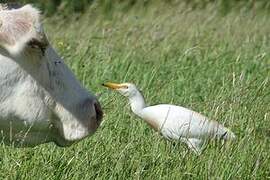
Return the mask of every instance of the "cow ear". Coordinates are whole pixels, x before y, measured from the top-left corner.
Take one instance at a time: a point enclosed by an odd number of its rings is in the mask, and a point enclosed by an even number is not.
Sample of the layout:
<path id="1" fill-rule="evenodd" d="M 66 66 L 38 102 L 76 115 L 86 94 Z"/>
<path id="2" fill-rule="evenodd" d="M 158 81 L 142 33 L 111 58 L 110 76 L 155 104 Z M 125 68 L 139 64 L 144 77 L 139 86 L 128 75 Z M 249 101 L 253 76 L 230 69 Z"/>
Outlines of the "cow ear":
<path id="1" fill-rule="evenodd" d="M 38 35 L 41 28 L 40 21 L 40 12 L 36 9 L 31 6 L 31 5 L 27 5 L 17 9 L 11 9 L 3 8 L 3 5 L 0 9 L 0 46 L 1 46 L 7 50 L 11 55 L 15 56 L 19 55 L 24 48 L 27 44 L 27 42 L 28 42 L 35 38 L 38 39 Z"/>

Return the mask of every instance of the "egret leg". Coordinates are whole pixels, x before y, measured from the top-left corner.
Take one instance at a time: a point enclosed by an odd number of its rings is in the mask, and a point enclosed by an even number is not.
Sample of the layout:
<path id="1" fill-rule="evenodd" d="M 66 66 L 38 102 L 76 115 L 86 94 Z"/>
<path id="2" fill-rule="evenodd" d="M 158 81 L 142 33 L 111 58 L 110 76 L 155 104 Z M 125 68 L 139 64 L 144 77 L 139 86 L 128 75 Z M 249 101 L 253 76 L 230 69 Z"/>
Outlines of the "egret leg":
<path id="1" fill-rule="evenodd" d="M 181 141 L 187 144 L 190 149 L 195 153 L 198 155 L 200 155 L 202 151 L 202 149 L 203 141 L 199 139 L 193 138 L 188 138 L 190 139 L 185 138 L 181 138 Z"/>

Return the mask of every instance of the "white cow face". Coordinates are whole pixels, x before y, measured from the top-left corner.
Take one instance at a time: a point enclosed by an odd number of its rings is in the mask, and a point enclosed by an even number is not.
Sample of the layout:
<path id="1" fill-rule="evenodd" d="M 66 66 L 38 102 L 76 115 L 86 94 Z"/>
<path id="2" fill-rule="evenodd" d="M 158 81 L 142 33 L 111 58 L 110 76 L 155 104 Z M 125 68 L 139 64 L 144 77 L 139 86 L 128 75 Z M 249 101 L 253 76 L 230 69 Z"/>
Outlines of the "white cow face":
<path id="1" fill-rule="evenodd" d="M 95 97 L 82 88 L 72 73 L 50 45 L 43 31 L 38 10 L 29 5 L 16 9 L 10 9 L 6 7 L 0 6 L 0 128 L 2 136 L 5 142 L 23 142 L 23 145 L 30 146 L 46 142 L 53 141 L 62 146 L 68 145 L 89 135 L 95 132 L 99 125 L 102 117 L 102 113 L 100 105 Z"/>

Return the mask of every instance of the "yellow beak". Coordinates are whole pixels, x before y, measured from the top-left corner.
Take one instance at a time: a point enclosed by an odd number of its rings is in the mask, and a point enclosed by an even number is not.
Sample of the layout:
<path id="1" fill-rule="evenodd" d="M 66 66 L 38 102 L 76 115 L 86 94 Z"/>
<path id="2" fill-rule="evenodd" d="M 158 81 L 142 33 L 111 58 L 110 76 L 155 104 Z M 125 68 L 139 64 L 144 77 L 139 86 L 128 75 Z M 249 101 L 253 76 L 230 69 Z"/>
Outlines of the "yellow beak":
<path id="1" fill-rule="evenodd" d="M 107 83 L 103 83 L 102 85 L 111 89 L 115 90 L 120 88 L 127 87 L 125 85 L 121 84 L 113 83 L 109 82 Z"/>

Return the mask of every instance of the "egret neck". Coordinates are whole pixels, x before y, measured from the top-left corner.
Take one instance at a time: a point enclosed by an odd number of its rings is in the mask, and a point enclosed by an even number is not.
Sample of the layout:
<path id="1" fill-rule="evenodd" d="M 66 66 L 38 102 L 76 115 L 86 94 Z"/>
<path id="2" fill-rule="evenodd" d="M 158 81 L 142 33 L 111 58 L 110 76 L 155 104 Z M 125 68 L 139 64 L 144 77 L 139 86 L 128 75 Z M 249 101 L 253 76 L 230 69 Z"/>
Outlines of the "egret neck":
<path id="1" fill-rule="evenodd" d="M 134 95 L 129 97 L 129 101 L 131 106 L 131 110 L 137 115 L 141 117 L 141 112 L 146 106 L 144 99 L 144 98 L 141 93 L 137 91 L 135 95 L 134 93 Z"/>
<path id="2" fill-rule="evenodd" d="M 140 117 L 142 119 L 156 131 L 159 131 L 159 123 L 155 121 L 155 120 L 145 116 L 144 112 L 143 114 L 143 109 L 147 107 L 146 106 L 143 95 L 138 91 L 134 95 L 129 97 L 129 101 L 131 106 L 131 111 L 132 109 L 133 113 Z"/>

